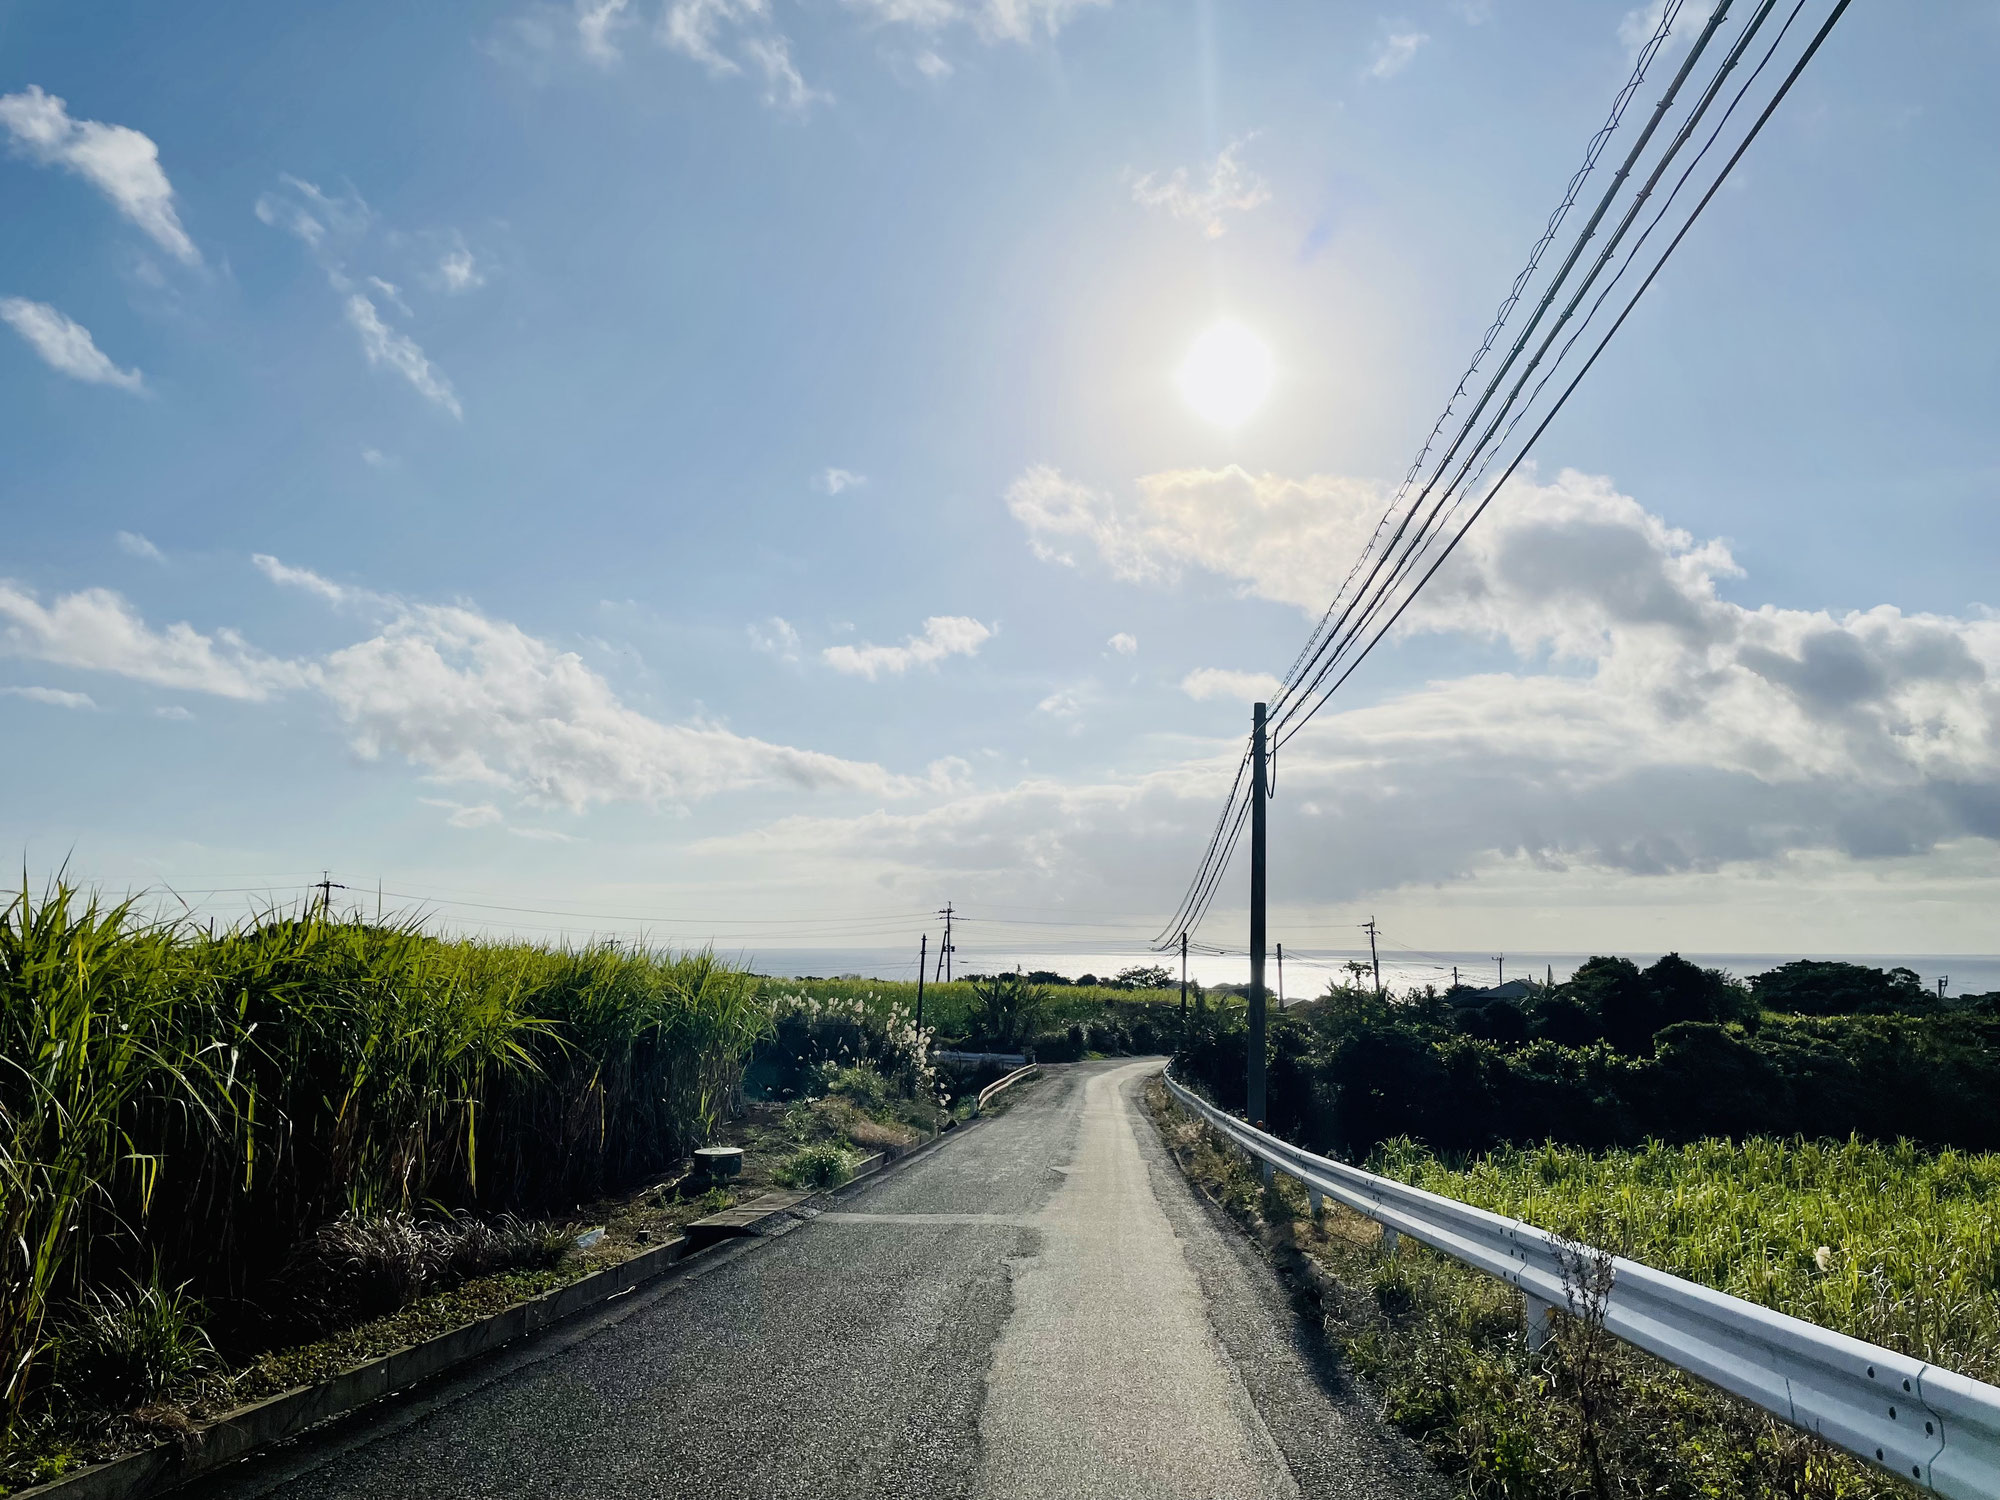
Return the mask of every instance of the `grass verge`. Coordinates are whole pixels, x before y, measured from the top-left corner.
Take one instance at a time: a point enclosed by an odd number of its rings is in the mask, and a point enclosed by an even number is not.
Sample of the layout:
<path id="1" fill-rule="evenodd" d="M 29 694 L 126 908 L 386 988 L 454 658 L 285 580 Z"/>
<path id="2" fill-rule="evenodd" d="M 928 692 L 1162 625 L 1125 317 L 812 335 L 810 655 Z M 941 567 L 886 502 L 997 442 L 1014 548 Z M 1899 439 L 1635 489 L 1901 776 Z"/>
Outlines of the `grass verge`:
<path id="1" fill-rule="evenodd" d="M 1556 1335 L 1539 1354 L 1527 1349 L 1517 1291 L 1405 1239 L 1398 1255 L 1384 1254 L 1377 1225 L 1331 1202 L 1314 1218 L 1303 1187 L 1283 1177 L 1267 1190 L 1244 1156 L 1178 1107 L 1157 1078 L 1146 1086 L 1146 1103 L 1164 1141 L 1191 1182 L 1233 1218 L 1299 1284 L 1324 1288 L 1315 1311 L 1351 1367 L 1374 1388 L 1384 1416 L 1419 1443 L 1460 1494 L 1480 1500 L 1542 1500 L 1652 1496 L 1739 1500 L 1770 1496 L 1825 1500 L 1904 1496 L 1914 1491 L 1642 1353 L 1598 1336 L 1578 1319 L 1558 1318 Z M 1324 1274 L 1306 1276 L 1307 1259 Z"/>

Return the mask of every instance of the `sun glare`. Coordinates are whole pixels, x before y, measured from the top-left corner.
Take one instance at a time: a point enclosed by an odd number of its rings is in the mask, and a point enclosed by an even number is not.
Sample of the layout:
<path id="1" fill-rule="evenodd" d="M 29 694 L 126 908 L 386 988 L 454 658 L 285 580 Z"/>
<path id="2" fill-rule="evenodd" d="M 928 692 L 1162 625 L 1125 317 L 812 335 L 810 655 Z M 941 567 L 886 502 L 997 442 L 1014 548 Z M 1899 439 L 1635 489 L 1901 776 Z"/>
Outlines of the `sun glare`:
<path id="1" fill-rule="evenodd" d="M 1203 332 L 1188 350 L 1176 376 L 1182 396 L 1199 416 L 1218 426 L 1232 430 L 1242 424 L 1264 403 L 1273 383 L 1275 368 L 1270 348 L 1250 330 L 1232 319 L 1221 320 Z"/>

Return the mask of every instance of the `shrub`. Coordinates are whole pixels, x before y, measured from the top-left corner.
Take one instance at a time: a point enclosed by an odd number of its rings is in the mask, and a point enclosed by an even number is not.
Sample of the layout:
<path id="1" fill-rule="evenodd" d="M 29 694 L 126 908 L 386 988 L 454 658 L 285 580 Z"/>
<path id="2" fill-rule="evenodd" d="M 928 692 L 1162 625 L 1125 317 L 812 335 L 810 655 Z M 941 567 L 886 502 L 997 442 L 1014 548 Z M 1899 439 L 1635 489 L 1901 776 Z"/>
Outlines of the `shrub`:
<path id="1" fill-rule="evenodd" d="M 330 1329 L 394 1312 L 412 1301 L 472 1277 L 503 1270 L 543 1268 L 558 1263 L 572 1244 L 567 1231 L 506 1216 L 493 1223 L 461 1218 L 422 1222 L 406 1215 L 348 1216 L 318 1228 L 295 1248 L 277 1279 L 275 1302 L 294 1319 L 318 1329 Z"/>
<path id="2" fill-rule="evenodd" d="M 57 1379 L 74 1400 L 97 1409 L 128 1411 L 157 1397 L 215 1364 L 215 1351 L 202 1325 L 206 1309 L 184 1284 L 171 1288 L 133 1279 L 125 1288 L 87 1292 L 57 1333 L 55 1362 Z"/>
<path id="3" fill-rule="evenodd" d="M 840 1185 L 852 1177 L 856 1164 L 853 1154 L 843 1147 L 832 1143 L 821 1143 L 803 1147 L 782 1165 L 775 1174 L 777 1180 L 783 1185 L 795 1188 L 823 1189 Z"/>

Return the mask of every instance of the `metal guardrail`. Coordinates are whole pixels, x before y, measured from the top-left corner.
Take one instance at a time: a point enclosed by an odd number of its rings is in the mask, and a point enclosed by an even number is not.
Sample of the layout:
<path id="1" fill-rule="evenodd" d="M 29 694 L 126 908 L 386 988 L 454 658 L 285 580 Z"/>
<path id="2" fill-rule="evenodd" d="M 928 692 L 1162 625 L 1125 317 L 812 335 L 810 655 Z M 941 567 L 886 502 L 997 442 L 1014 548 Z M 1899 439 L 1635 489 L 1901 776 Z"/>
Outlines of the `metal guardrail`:
<path id="1" fill-rule="evenodd" d="M 985 1088 L 978 1095 L 975 1104 L 975 1115 L 982 1114 L 985 1106 L 992 1098 L 1012 1085 L 1038 1072 L 1038 1066 L 1032 1062 L 1011 1072 Z"/>
<path id="2" fill-rule="evenodd" d="M 1953 1500 L 1989 1500 L 2000 1495 L 2000 1388 L 1708 1288 L 1617 1256 L 1603 1324 L 1615 1336 L 1873 1465 Z M 1387 1243 L 1401 1233 L 1522 1290 L 1532 1342 L 1540 1344 L 1552 1310 L 1567 1306 L 1562 1242 L 1545 1230 L 1304 1151 L 1227 1114 L 1165 1075 L 1174 1097 L 1249 1155 L 1303 1183 L 1315 1203 L 1328 1196 L 1382 1225 Z"/>

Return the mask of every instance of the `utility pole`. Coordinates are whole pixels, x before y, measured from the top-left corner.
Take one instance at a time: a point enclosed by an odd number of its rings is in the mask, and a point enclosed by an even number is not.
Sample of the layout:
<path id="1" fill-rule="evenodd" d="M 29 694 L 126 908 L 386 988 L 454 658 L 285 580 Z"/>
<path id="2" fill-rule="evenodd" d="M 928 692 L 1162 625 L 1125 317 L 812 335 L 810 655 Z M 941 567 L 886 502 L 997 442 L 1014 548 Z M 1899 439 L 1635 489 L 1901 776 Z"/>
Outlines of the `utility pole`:
<path id="1" fill-rule="evenodd" d="M 1498 970 L 1498 979 L 1496 987 L 1505 983 L 1504 976 L 1504 955 L 1496 955 L 1495 960 Z"/>
<path id="2" fill-rule="evenodd" d="M 1379 958 L 1377 950 L 1377 925 L 1375 919 L 1371 917 L 1364 925 L 1369 938 L 1375 991 L 1378 999 L 1382 993 Z"/>
<path id="3" fill-rule="evenodd" d="M 1452 986 L 1455 990 L 1459 985 L 1459 975 L 1457 965 L 1452 965 Z"/>
<path id="4" fill-rule="evenodd" d="M 1266 1118 L 1266 1028 L 1264 974 L 1266 931 L 1267 796 L 1267 704 L 1258 701 L 1253 707 L 1252 843 L 1250 881 L 1250 981 L 1248 1027 L 1247 1114 L 1251 1122 L 1261 1128 Z"/>
<path id="5" fill-rule="evenodd" d="M 947 907 L 936 913 L 944 918 L 945 925 L 938 964 L 939 971 L 945 983 L 951 982 L 952 972 L 952 955 L 955 950 L 952 941 L 952 921 L 954 913 L 952 904 L 948 902 Z"/>
<path id="6" fill-rule="evenodd" d="M 928 935 L 925 933 L 920 936 L 920 958 L 917 973 L 917 986 L 915 1016 L 915 1028 L 921 1033 L 922 1025 L 924 984 L 927 961 L 927 945 Z"/>
<path id="7" fill-rule="evenodd" d="M 1281 941 L 1276 944 L 1277 990 L 1278 1007 L 1281 1012 L 1285 1007 L 1283 976 L 1283 949 Z"/>
<path id="8" fill-rule="evenodd" d="M 346 886 L 330 881 L 330 871 L 323 870 L 323 881 L 314 884 L 311 888 L 320 891 L 319 910 L 322 921 L 329 919 L 331 890 L 337 889 L 346 890 Z"/>
<path id="9" fill-rule="evenodd" d="M 1946 989 L 1949 982 L 1949 976 L 1939 976 L 1937 983 L 1937 990 L 1939 999 L 1944 1000 L 1946 993 Z"/>
<path id="10" fill-rule="evenodd" d="M 1181 976 L 1180 985 L 1180 1020 L 1184 1029 L 1187 1013 L 1188 987 L 1188 936 L 1184 930 L 1180 935 Z"/>

